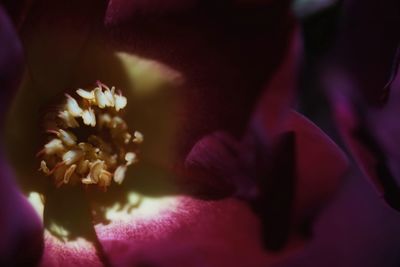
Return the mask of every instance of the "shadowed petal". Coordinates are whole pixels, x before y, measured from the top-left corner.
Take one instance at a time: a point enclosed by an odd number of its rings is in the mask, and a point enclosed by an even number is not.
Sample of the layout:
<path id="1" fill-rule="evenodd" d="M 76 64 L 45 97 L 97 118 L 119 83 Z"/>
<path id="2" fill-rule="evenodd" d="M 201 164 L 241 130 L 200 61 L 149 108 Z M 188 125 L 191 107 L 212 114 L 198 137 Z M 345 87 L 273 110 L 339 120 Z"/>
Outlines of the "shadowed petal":
<path id="1" fill-rule="evenodd" d="M 351 0 L 344 2 L 342 22 L 339 29 L 338 40 L 335 47 L 335 52 L 330 60 L 339 63 L 341 69 L 352 75 L 354 86 L 353 90 L 357 93 L 361 100 L 372 106 L 380 106 L 384 103 L 385 85 L 389 78 L 393 59 L 398 45 L 400 41 L 400 36 L 398 33 L 398 26 L 400 22 L 400 2 L 396 0 L 389 0 L 381 3 L 371 0 Z"/>
<path id="2" fill-rule="evenodd" d="M 367 184 L 363 178 L 359 176 L 351 176 L 346 182 L 331 204 L 325 210 L 317 221 L 314 227 L 314 235 L 312 240 L 305 250 L 294 255 L 290 259 L 273 267 L 299 267 L 318 266 L 335 267 L 339 266 L 348 267 L 373 267 L 377 266 L 394 267 L 398 266 L 400 260 L 398 254 L 398 248 L 400 245 L 400 231 L 398 226 L 400 222 L 399 214 L 382 203 L 379 198 Z"/>
<path id="3" fill-rule="evenodd" d="M 9 106 L 11 98 L 14 95 L 21 78 L 23 70 L 23 66 L 22 47 L 12 25 L 4 11 L 0 5 L 0 43 L 1 47 L 0 52 L 0 102 L 0 118 L 1 128 L 3 128 L 5 114 Z"/>
<path id="4" fill-rule="evenodd" d="M 1 205 L 0 210 L 0 233 L 1 237 L 0 244 L 0 266 L 34 266 L 40 259 L 43 247 L 43 232 L 42 225 L 37 215 L 26 199 L 17 189 L 17 187 L 13 180 L 13 174 L 2 154 L 0 157 L 0 201 Z"/>
<path id="5" fill-rule="evenodd" d="M 233 6 L 238 5 L 242 7 L 255 6 L 270 6 L 274 0 L 245 0 L 223 1 L 210 1 L 188 0 L 135 0 L 131 1 L 127 0 L 111 0 L 108 4 L 106 15 L 106 22 L 109 24 L 116 24 L 128 20 L 137 15 L 145 15 L 147 16 L 175 14 L 181 12 L 200 7 L 212 9 L 217 9 L 226 6 Z M 287 1 L 279 1 L 283 3 Z"/>
<path id="6" fill-rule="evenodd" d="M 0 233 L 1 237 L 0 244 L 0 266 L 9 266 L 34 265 L 40 258 L 42 250 L 42 226 L 40 221 L 24 196 L 17 190 L 17 186 L 13 180 L 14 176 L 3 154 L 3 148 L 0 148 Z M 0 6 L 0 46 L 2 47 L 0 51 L 0 98 L 1 100 L 0 121 L 2 125 L 4 118 L 4 114 L 17 85 L 22 71 L 22 53 L 19 41 L 7 16 Z M 0 129 L 3 131 L 3 124 Z"/>
<path id="7" fill-rule="evenodd" d="M 176 149 L 179 159 L 183 160 L 197 141 L 204 136 L 218 130 L 223 130 L 235 136 L 243 135 L 255 103 L 265 86 L 273 76 L 291 42 L 294 23 L 286 1 L 278 1 L 256 8 L 243 9 L 222 5 L 219 9 L 197 7 L 184 12 L 180 12 L 163 16 L 132 16 L 129 21 L 109 26 L 110 37 L 118 49 L 157 61 L 174 69 L 181 73 L 184 80 L 180 89 L 182 104 L 175 117 L 179 126 Z M 212 1 L 208 2 L 212 7 Z"/>
<path id="8" fill-rule="evenodd" d="M 400 171 L 398 168 L 398 160 L 399 158 L 398 149 L 400 145 L 398 136 L 399 130 L 397 122 L 398 109 L 400 98 L 399 90 L 400 86 L 399 80 L 399 73 L 396 66 L 397 73 L 391 79 L 387 88 L 382 87 L 380 95 L 385 97 L 385 104 L 378 108 L 364 102 L 355 91 L 364 89 L 358 87 L 357 78 L 338 70 L 329 72 L 326 79 L 331 97 L 332 106 L 334 111 L 334 117 L 337 123 L 339 131 L 347 147 L 350 151 L 359 168 L 375 187 L 379 194 L 381 194 L 389 205 L 396 209 L 400 209 Z"/>

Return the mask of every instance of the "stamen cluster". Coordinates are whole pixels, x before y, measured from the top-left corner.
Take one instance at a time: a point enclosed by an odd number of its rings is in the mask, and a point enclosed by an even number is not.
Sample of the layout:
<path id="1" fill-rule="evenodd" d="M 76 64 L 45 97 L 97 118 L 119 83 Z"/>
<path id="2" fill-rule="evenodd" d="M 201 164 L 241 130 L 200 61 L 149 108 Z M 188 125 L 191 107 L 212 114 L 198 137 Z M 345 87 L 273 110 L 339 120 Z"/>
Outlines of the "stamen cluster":
<path id="1" fill-rule="evenodd" d="M 127 124 L 120 115 L 121 111 L 127 106 L 127 99 L 120 91 L 116 94 L 115 87 L 111 88 L 97 81 L 97 86 L 91 91 L 80 89 L 76 90 L 77 99 L 66 93 L 66 103 L 59 108 L 55 121 L 56 128 L 47 130 L 51 138 L 38 154 L 41 159 L 39 170 L 48 176 L 53 176 L 57 187 L 69 183 L 74 184 L 79 183 L 88 185 L 95 184 L 104 189 L 110 185 L 112 180 L 119 184 L 123 182 L 127 171 L 127 167 L 137 162 L 137 146 L 143 142 L 143 135 L 136 130 L 133 134 L 129 133 Z"/>

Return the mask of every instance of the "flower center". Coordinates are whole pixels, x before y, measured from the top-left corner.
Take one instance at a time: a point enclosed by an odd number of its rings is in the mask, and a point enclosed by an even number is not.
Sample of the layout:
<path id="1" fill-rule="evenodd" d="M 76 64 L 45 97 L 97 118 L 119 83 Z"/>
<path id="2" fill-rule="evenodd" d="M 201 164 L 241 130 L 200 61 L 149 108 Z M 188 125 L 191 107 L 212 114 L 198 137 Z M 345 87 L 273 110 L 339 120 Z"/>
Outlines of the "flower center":
<path id="1" fill-rule="evenodd" d="M 49 135 L 49 140 L 38 154 L 41 161 L 39 170 L 47 176 L 52 176 L 57 187 L 66 184 L 74 184 L 97 185 L 105 190 L 110 185 L 112 180 L 119 184 L 123 183 L 128 166 L 137 162 L 138 145 L 143 142 L 143 134 L 134 130 L 133 135 L 129 132 L 127 124 L 121 116 L 122 110 L 127 106 L 127 99 L 120 91 L 116 94 L 115 87 L 109 87 L 98 81 L 97 86 L 91 91 L 80 89 L 76 90 L 77 97 L 66 94 L 66 102 L 60 106 L 56 113 L 50 113 L 46 122 L 46 128 Z"/>

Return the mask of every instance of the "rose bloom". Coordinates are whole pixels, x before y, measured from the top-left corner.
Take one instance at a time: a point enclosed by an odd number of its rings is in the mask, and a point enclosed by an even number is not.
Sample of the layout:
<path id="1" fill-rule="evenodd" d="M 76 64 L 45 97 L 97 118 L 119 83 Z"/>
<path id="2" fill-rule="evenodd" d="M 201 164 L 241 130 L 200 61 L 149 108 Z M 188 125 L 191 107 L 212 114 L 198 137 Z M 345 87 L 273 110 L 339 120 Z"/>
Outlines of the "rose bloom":
<path id="1" fill-rule="evenodd" d="M 289 8 L 289 1 L 153 1 L 56 1 L 31 1 L 6 6 L 8 11 L 1 9 L 0 40 L 2 49 L 0 53 L 2 117 L 1 198 L 1 228 L 0 265 L 79 266 L 264 266 L 329 266 L 327 262 L 331 259 L 331 266 L 363 266 L 362 254 L 347 258 L 349 237 L 363 241 L 368 228 L 380 225 L 375 216 L 359 218 L 360 208 L 377 210 L 386 216 L 389 211 L 382 209 L 355 175 L 347 179 L 333 202 L 320 214 L 322 209 L 341 184 L 348 168 L 347 159 L 337 146 L 309 120 L 292 109 L 296 96 L 297 70 L 301 48 L 298 28 Z M 105 192 L 94 185 L 63 185 L 57 188 L 51 178 L 38 171 L 40 161 L 34 156 L 46 144 L 43 122 L 65 94 L 82 87 L 91 89 L 97 80 L 122 89 L 128 100 L 125 115 L 127 123 L 144 134 L 145 140 L 140 148 L 139 163 L 129 168 L 122 185 L 111 184 Z M 361 236 L 348 234 L 355 230 L 354 225 L 360 226 Z M 345 265 L 341 265 L 337 256 L 342 256 Z M 364 208 L 363 200 L 372 205 Z M 345 223 L 356 218 L 358 223 Z"/>

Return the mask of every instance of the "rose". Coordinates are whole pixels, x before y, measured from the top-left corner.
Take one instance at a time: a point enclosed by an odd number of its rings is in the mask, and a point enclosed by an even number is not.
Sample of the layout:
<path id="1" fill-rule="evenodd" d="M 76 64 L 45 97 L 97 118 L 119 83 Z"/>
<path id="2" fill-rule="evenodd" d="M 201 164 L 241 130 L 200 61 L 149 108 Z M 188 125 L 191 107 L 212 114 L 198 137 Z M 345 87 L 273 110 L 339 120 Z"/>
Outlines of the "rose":
<path id="1" fill-rule="evenodd" d="M 248 135 L 253 144 L 248 147 L 246 139 L 241 144 L 234 135 L 243 135 L 245 125 L 251 111 L 253 102 L 264 81 L 265 71 L 257 71 L 263 66 L 264 58 L 276 53 L 278 58 L 269 63 L 276 65 L 281 54 L 271 50 L 243 50 L 243 48 L 253 48 L 254 44 L 251 40 L 234 42 L 226 51 L 227 55 L 234 55 L 238 52 L 247 51 L 252 57 L 238 56 L 238 65 L 230 66 L 226 64 L 227 58 L 207 49 L 219 47 L 219 41 L 225 44 L 225 36 L 214 36 L 217 42 L 210 45 L 189 41 L 194 37 L 189 38 L 182 52 L 184 56 L 165 53 L 154 40 L 150 43 L 152 47 L 141 47 L 141 40 L 152 40 L 151 28 L 141 32 L 141 28 L 133 28 L 137 36 L 132 45 L 128 29 L 112 28 L 111 40 L 118 40 L 115 45 L 123 45 L 148 57 L 155 59 L 175 68 L 189 78 L 187 82 L 192 90 L 185 95 L 183 120 L 173 124 L 183 128 L 176 132 L 174 127 L 156 128 L 158 136 L 177 134 L 180 142 L 176 142 L 176 155 L 168 154 L 171 144 L 168 139 L 151 138 L 151 134 L 156 134 L 150 131 L 150 139 L 158 145 L 145 149 L 145 154 L 159 166 L 166 166 L 170 172 L 171 156 L 178 170 L 182 170 L 180 163 L 184 157 L 188 163 L 188 169 L 183 168 L 184 178 L 193 179 L 188 174 L 194 171 L 190 163 L 198 162 L 201 172 L 205 171 L 208 176 L 200 176 L 201 179 L 183 187 L 193 190 L 197 194 L 207 192 L 206 197 L 220 198 L 219 189 L 229 185 L 234 189 L 228 192 L 228 196 L 234 193 L 246 201 L 241 202 L 230 197 L 219 200 L 209 201 L 191 197 L 173 197 L 164 202 L 157 200 L 145 198 L 142 203 L 146 212 L 136 209 L 128 218 L 111 218 L 112 222 L 106 226 L 98 225 L 93 229 L 90 216 L 70 211 L 82 204 L 79 194 L 68 189 L 56 191 L 47 195 L 46 209 L 62 210 L 61 214 L 54 212 L 49 218 L 68 226 L 67 230 L 73 230 L 72 234 L 85 237 L 97 246 L 97 256 L 95 247 L 89 243 L 81 240 L 64 244 L 45 232 L 45 252 L 41 264 L 48 265 L 59 263 L 66 264 L 97 265 L 109 260 L 113 263 L 127 264 L 131 260 L 162 264 L 169 264 L 168 257 L 185 262 L 220 266 L 225 265 L 243 265 L 253 261 L 255 265 L 272 260 L 267 258 L 258 239 L 259 231 L 252 231 L 252 226 L 257 227 L 258 221 L 249 208 L 246 203 L 250 203 L 256 213 L 265 225 L 264 233 L 268 233 L 268 222 L 275 218 L 267 219 L 264 208 L 269 195 L 261 193 L 261 197 L 255 197 L 243 187 L 243 182 L 251 184 L 250 188 L 266 189 L 256 184 L 265 177 L 259 177 L 258 172 L 254 177 L 245 171 L 243 176 L 230 182 L 231 174 L 237 170 L 230 164 L 235 161 L 256 172 L 259 166 L 253 162 L 254 142 L 263 142 L 254 144 L 276 149 L 272 157 L 276 163 L 283 161 L 284 168 L 288 163 L 289 176 L 281 176 L 282 169 L 268 171 L 278 177 L 285 179 L 295 176 L 305 183 L 297 187 L 298 197 L 295 208 L 290 205 L 283 207 L 283 216 L 279 216 L 272 226 L 279 226 L 279 222 L 289 223 L 289 226 L 279 229 L 280 235 L 271 243 L 280 247 L 286 243 L 288 232 L 296 229 L 297 225 L 314 214 L 313 210 L 320 206 L 315 204 L 315 200 L 326 199 L 340 174 L 344 165 L 341 157 L 337 155 L 337 148 L 320 132 L 314 126 L 298 115 L 287 112 L 287 93 L 284 89 L 291 89 L 290 84 L 282 84 L 286 75 L 290 75 L 293 58 L 289 56 L 273 79 L 272 79 L 251 126 Z M 52 9 L 51 5 L 45 7 L 54 12 L 48 12 L 48 17 L 43 15 L 40 3 L 35 3 L 26 20 L 25 29 L 22 25 L 21 31 L 25 44 L 26 59 L 32 75 L 35 79 L 36 87 L 28 82 L 23 85 L 16 100 L 24 99 L 23 105 L 29 109 L 29 98 L 20 98 L 24 91 L 38 93 L 44 88 L 42 97 L 49 97 L 53 90 L 65 90 L 71 79 L 69 66 L 85 71 L 77 76 L 75 82 L 86 83 L 99 77 L 124 84 L 121 72 L 110 73 L 110 67 L 117 67 L 115 60 L 98 40 L 107 40 L 101 31 L 98 37 L 95 34 L 94 51 L 90 42 L 83 40 L 80 32 L 87 33 L 88 27 L 86 15 L 65 16 L 70 13 L 75 14 L 76 8 L 59 10 L 58 3 L 53 5 L 58 8 Z M 313 157 L 323 155 L 326 151 L 327 162 L 332 158 L 339 159 L 339 170 L 330 177 L 333 183 L 324 183 L 322 193 L 306 183 L 311 179 L 317 182 L 324 170 L 312 166 Z M 176 72 L 151 60 L 150 69 L 161 73 L 158 81 L 165 83 L 172 82 L 165 78 L 176 77 Z M 311 136 L 320 140 L 316 150 L 308 151 L 307 158 L 293 153 L 295 147 L 304 152 L 304 147 L 309 141 Z M 75 49 L 83 44 L 90 47 L 84 55 L 83 64 L 75 65 L 70 60 L 77 58 Z M 116 201 L 118 195 L 89 195 L 90 202 L 107 201 Z M 134 66 L 137 70 L 139 64 L 128 54 L 120 54 L 120 61 L 127 66 Z M 90 20 L 96 17 L 96 12 L 103 9 L 88 4 L 88 8 L 95 14 L 88 21 L 101 29 L 103 23 Z M 215 162 L 208 162 L 207 149 L 223 154 L 221 158 L 216 158 Z M 161 48 L 175 47 L 182 40 L 166 37 L 166 45 Z M 228 166 L 221 169 L 222 177 L 214 176 L 215 167 L 211 165 L 219 162 Z M 41 183 L 28 184 L 25 179 L 21 184 L 24 189 L 40 189 Z M 207 24 L 199 27 L 203 35 L 207 36 L 214 31 Z M 194 61 L 203 62 L 212 69 L 199 69 L 191 65 Z M 169 246 L 167 253 L 154 256 L 154 250 L 163 246 Z M 161 111 L 173 104 L 169 99 L 175 95 L 173 91 L 172 96 L 167 93 L 165 106 L 158 107 Z M 293 169 L 293 160 L 297 158 L 304 160 L 296 164 L 300 167 L 298 175 Z M 217 186 L 202 182 L 206 179 L 222 179 Z M 29 164 L 16 170 L 24 175 L 24 171 L 32 175 Z M 274 33 L 282 37 L 285 44 L 288 40 L 286 36 L 288 29 Z M 56 198 L 69 202 L 79 201 L 74 206 L 69 203 L 63 208 Z M 223 131 L 222 139 L 214 139 L 213 131 Z M 226 158 L 226 149 L 235 151 L 233 158 Z M 242 67 L 243 62 L 252 64 L 251 72 Z M 284 191 L 285 185 L 292 186 L 293 180 L 288 179 L 280 188 Z M 214 65 L 209 65 L 208 58 L 202 56 L 211 53 Z M 198 48 L 199 53 L 189 57 L 192 47 Z M 292 208 L 295 220 L 293 224 L 288 221 Z M 152 85 L 144 84 L 135 86 L 145 88 L 145 94 Z M 180 32 L 173 22 L 171 34 Z M 235 34 L 240 33 L 248 37 L 246 29 L 240 29 Z M 206 254 L 198 254 L 196 251 L 211 248 Z M 11 118 L 17 122 L 20 115 L 14 113 Z M 148 215 L 147 211 L 156 207 L 155 214 Z M 217 19 L 220 14 L 211 12 L 212 19 Z M 283 148 L 288 148 L 290 156 L 286 158 Z M 238 15 L 233 8 L 232 14 L 228 12 L 224 16 Z M 209 22 L 203 15 L 199 17 L 201 22 Z M 230 76 L 242 70 L 243 76 Z M 203 97 L 195 98 L 192 92 L 197 92 Z M 26 149 L 32 150 L 30 139 L 28 141 Z M 236 257 L 232 258 L 232 252 L 240 249 Z M 107 16 L 107 21 L 113 25 L 112 16 Z M 232 21 L 228 21 L 228 25 L 237 23 L 235 16 Z M 222 105 L 215 101 L 223 99 L 227 102 Z M 259 22 L 255 21 L 250 20 L 252 26 L 257 26 Z M 248 87 L 256 91 L 252 93 L 243 89 Z M 210 89 L 217 89 L 222 95 L 216 94 Z M 226 12 L 224 8 L 216 7 L 219 12 Z M 227 115 L 227 110 L 235 115 L 233 118 Z M 213 232 L 215 236 L 204 236 L 208 232 Z M 232 78 L 239 79 L 237 83 L 230 82 Z M 39 98 L 34 100 L 45 102 L 49 100 Z M 45 221 L 46 225 L 51 228 L 51 221 Z M 198 258 L 192 262 L 188 255 Z M 214 70 L 221 75 L 217 77 L 213 75 Z M 231 96 L 232 100 L 223 98 L 221 96 Z M 304 194 L 313 188 L 313 194 Z M 203 219 L 195 224 L 197 219 L 204 215 Z M 200 124 L 206 119 L 209 125 Z M 269 211 L 274 212 L 275 208 L 271 205 Z M 250 161 L 240 158 L 250 156 Z M 118 32 L 122 32 L 122 38 L 118 38 Z M 143 75 L 147 75 L 146 70 L 141 69 Z M 107 66 L 95 64 L 106 62 Z M 240 247 L 236 244 L 238 240 L 242 242 Z M 272 123 L 277 118 L 282 118 L 282 120 Z M 276 138 L 283 141 L 275 144 Z M 128 77 L 128 84 L 132 81 L 132 77 Z M 139 124 L 146 129 L 146 123 Z M 177 210 L 171 213 L 171 206 Z M 154 81 L 153 73 L 149 82 Z M 282 8 L 282 13 L 286 14 L 286 9 Z M 164 214 L 158 214 L 164 210 L 168 211 Z M 72 220 L 72 225 L 64 224 Z M 63 28 L 62 36 L 58 31 Z M 22 166 L 27 162 L 19 161 Z M 287 197 L 292 198 L 293 191 Z M 281 200 L 279 204 L 288 204 Z M 61 218 L 68 210 L 69 214 Z M 121 249 L 129 252 L 125 253 L 121 253 Z M 77 24 L 83 28 L 76 29 Z M 63 230 L 57 233 L 62 236 Z M 126 192 L 121 189 L 117 193 Z M 167 190 L 162 194 L 170 194 Z M 54 233 L 58 229 L 50 229 Z M 293 137 L 298 139 L 295 144 Z M 255 180 L 245 181 L 255 177 Z M 150 193 L 144 190 L 144 195 Z M 99 203 L 105 206 L 109 203 Z M 236 219 L 240 214 L 242 219 Z M 272 46 L 277 49 L 280 45 Z M 154 120 L 157 127 L 159 122 Z M 217 21 L 224 22 L 224 18 Z M 55 25 L 48 25 L 51 21 Z M 224 27 L 222 33 L 227 32 Z M 84 225 L 83 230 L 78 227 Z M 157 115 L 166 115 L 158 112 Z M 83 5 L 80 10 L 85 10 Z M 233 38 L 234 34 L 227 37 Z M 27 153 L 29 158 L 32 153 Z M 136 97 L 142 97 L 139 93 Z M 191 246 L 185 246 L 188 242 Z M 63 63 L 59 65 L 54 62 Z M 140 101 L 135 103 L 141 105 Z M 240 108 L 235 108 L 240 104 Z M 185 157 L 189 153 L 190 157 Z M 167 158 L 167 162 L 162 162 Z"/>

